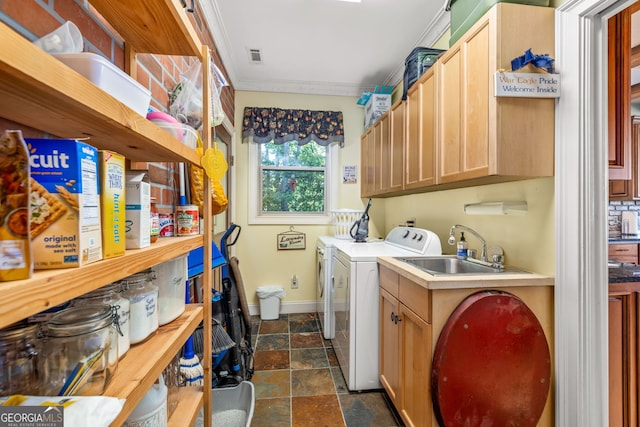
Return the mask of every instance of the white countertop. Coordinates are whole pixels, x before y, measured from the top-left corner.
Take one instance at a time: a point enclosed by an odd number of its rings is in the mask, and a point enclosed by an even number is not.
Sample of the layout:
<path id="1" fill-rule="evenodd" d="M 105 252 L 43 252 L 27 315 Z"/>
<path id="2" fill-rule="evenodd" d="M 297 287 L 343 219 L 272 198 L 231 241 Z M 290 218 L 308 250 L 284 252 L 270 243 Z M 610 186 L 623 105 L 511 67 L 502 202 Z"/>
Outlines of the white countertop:
<path id="1" fill-rule="evenodd" d="M 392 257 L 382 256 L 377 258 L 378 263 L 391 269 L 401 275 L 428 289 L 436 290 L 438 289 L 493 288 L 523 286 L 554 286 L 555 281 L 553 277 L 532 273 L 510 273 L 467 275 L 432 275 L 416 267 Z"/>

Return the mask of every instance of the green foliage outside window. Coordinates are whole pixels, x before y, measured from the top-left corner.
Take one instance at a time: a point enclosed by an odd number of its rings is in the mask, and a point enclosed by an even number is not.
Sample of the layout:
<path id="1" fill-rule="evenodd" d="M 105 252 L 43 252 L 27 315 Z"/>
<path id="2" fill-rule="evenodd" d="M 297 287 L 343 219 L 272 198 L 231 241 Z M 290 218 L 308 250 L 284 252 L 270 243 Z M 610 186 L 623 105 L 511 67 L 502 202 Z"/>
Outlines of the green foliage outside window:
<path id="1" fill-rule="evenodd" d="M 313 142 L 301 146 L 295 141 L 277 145 L 272 142 L 261 144 L 261 174 L 262 196 L 262 212 L 324 213 L 326 204 L 325 166 L 326 162 L 326 148 Z"/>

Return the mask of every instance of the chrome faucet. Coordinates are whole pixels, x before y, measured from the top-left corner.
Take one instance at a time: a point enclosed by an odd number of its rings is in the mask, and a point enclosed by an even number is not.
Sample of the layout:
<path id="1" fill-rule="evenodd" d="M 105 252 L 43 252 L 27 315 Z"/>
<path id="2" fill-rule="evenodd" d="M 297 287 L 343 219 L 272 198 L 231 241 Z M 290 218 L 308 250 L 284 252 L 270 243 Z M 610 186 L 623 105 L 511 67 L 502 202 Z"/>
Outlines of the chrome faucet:
<path id="1" fill-rule="evenodd" d="M 474 230 L 466 226 L 457 224 L 451 227 L 449 235 L 448 244 L 451 245 L 456 245 L 455 229 L 459 229 L 474 235 L 479 239 L 482 245 L 482 248 L 480 257 L 480 261 L 488 262 L 487 255 L 487 244 L 485 239 L 481 236 Z"/>

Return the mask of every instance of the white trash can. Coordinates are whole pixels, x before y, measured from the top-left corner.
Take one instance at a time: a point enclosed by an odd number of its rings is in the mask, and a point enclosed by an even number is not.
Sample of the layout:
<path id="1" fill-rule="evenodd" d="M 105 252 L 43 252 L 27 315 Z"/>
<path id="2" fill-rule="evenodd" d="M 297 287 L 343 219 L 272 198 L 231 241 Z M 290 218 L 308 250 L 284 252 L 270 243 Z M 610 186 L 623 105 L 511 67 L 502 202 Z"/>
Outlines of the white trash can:
<path id="1" fill-rule="evenodd" d="M 284 288 L 280 286 L 261 286 L 256 289 L 256 293 L 260 301 L 260 314 L 261 320 L 274 320 L 279 318 L 279 313 L 280 299 L 285 296 Z"/>

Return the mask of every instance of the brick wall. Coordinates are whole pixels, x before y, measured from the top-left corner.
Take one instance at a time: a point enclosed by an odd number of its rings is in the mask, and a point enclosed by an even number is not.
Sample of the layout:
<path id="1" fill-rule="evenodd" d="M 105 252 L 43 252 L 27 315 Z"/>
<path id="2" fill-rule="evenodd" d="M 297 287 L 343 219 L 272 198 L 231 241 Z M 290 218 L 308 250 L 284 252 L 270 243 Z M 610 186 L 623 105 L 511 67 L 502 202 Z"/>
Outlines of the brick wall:
<path id="1" fill-rule="evenodd" d="M 35 40 L 51 32 L 67 21 L 71 21 L 78 27 L 84 38 L 85 51 L 101 54 L 122 69 L 124 68 L 124 44 L 122 39 L 113 29 L 91 6 L 89 2 L 78 0 L 10 0 L 0 2 L 0 20 L 31 41 Z M 180 74 L 188 69 L 195 59 L 190 57 L 138 54 L 136 72 L 138 81 L 152 92 L 151 107 L 163 111 L 168 109 L 169 93 L 179 80 Z M 140 165 L 148 169 L 152 183 L 152 196 L 157 198 L 159 210 L 166 212 L 172 211 L 177 202 L 178 167 L 177 163 L 149 163 Z M 213 40 L 201 17 L 200 9 L 190 15 L 193 23 L 204 43 L 210 47 L 214 63 L 226 74 Z M 0 133 L 7 129 L 21 129 L 26 137 L 56 137 L 21 124 L 11 122 L 0 117 Z M 234 111 L 234 90 L 231 85 L 222 89 L 221 102 L 226 115 L 233 123 Z"/>

